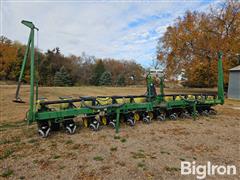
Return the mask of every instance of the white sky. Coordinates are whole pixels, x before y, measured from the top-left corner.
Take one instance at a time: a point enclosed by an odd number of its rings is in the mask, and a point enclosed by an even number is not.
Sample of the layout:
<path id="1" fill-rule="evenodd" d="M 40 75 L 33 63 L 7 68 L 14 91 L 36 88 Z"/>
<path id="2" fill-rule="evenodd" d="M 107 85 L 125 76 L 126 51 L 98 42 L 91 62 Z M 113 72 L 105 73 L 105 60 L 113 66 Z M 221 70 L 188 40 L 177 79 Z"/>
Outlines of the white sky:
<path id="1" fill-rule="evenodd" d="M 44 1 L 1 1 L 1 34 L 13 40 L 17 40 L 26 44 L 29 33 L 29 29 L 20 23 L 22 19 L 32 21 L 40 29 L 39 34 L 39 48 L 43 50 L 52 49 L 58 46 L 61 52 L 65 55 L 73 54 L 80 55 L 85 52 L 89 55 L 93 55 L 101 58 L 110 57 L 118 59 L 133 59 L 144 66 L 149 66 L 156 55 L 156 51 L 157 39 L 162 36 L 167 26 L 173 24 L 176 18 L 183 15 L 186 10 L 192 10 L 204 11 L 208 10 L 209 5 L 217 3 L 218 1 L 203 0 L 187 1 L 172 1 L 99 1 Z"/>

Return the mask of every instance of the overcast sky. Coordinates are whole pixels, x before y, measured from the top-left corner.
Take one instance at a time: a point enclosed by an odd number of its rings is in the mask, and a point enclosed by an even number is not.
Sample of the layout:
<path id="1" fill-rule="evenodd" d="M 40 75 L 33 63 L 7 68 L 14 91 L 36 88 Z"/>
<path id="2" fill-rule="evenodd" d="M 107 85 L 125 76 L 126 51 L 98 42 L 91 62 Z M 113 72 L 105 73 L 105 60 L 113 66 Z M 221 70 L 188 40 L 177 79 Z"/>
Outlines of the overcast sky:
<path id="1" fill-rule="evenodd" d="M 163 1 L 103 1 L 99 2 L 81 1 L 73 1 L 69 2 L 57 1 L 1 1 L 1 30 L 3 35 L 13 40 L 17 40 L 26 44 L 29 33 L 29 29 L 20 23 L 22 19 L 32 21 L 40 29 L 39 34 L 39 48 L 44 51 L 58 46 L 64 55 L 74 54 L 75 55 L 81 55 L 82 52 L 102 58 L 111 57 L 118 59 L 133 59 L 144 66 L 150 66 L 152 60 L 156 55 L 156 51 L 157 39 L 162 36 L 167 26 L 171 25 L 178 16 L 182 16 L 186 10 L 191 10 L 204 11 L 209 10 L 209 5 L 219 3 L 215 0 L 169 1 Z"/>

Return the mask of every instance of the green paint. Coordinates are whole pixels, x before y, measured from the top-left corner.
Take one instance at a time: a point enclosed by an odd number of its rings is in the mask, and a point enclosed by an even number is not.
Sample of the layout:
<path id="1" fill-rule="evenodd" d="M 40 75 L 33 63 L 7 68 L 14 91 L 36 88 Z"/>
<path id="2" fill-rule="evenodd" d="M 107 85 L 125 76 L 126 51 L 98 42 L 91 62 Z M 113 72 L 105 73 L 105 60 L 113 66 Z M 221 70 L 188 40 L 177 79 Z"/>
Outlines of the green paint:
<path id="1" fill-rule="evenodd" d="M 222 59 L 222 52 L 219 52 L 218 55 L 218 98 L 219 100 L 220 98 L 221 104 L 224 104 L 224 89 L 223 85 L 224 87 L 224 83 L 223 80 L 224 82 L 223 74 Z"/>
<path id="2" fill-rule="evenodd" d="M 120 120 L 120 109 L 117 109 L 116 114 L 117 112 L 116 123 L 116 128 L 115 129 L 117 134 L 119 132 Z"/>
<path id="3" fill-rule="evenodd" d="M 164 77 L 160 77 L 160 100 L 163 101 L 164 100 L 163 96 L 164 98 Z"/>
<path id="4" fill-rule="evenodd" d="M 30 34 L 32 35 L 31 38 L 31 55 L 30 72 L 31 76 L 30 77 L 30 105 L 29 114 L 30 118 L 29 121 L 34 121 L 35 119 L 34 113 L 35 111 L 34 94 L 34 84 L 35 72 L 34 67 L 35 69 L 34 64 L 34 29 L 31 29 L 32 33 Z"/>
<path id="5" fill-rule="evenodd" d="M 36 108 L 34 98 L 35 94 L 34 89 L 35 70 L 34 63 L 35 65 L 34 52 L 34 31 L 35 29 L 38 30 L 38 28 L 36 28 L 32 22 L 23 20 L 22 23 L 23 24 L 31 29 L 29 38 L 27 46 L 25 53 L 22 67 L 19 79 L 18 84 L 16 95 L 16 100 L 17 100 L 19 93 L 20 85 L 24 72 L 26 64 L 28 54 L 30 48 L 30 57 L 31 55 L 30 62 L 30 89 L 29 110 L 27 118 L 29 124 L 34 121 L 35 121 L 35 114 Z M 36 97 L 38 97 L 38 90 L 36 93 Z"/>

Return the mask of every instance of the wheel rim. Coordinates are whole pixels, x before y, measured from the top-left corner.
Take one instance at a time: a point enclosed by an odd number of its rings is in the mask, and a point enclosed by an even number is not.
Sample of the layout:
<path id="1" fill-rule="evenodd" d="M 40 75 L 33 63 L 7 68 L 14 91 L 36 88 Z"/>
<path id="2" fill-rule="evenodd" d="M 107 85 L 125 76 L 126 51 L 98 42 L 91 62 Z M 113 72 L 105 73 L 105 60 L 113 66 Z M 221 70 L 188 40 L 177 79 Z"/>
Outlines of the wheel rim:
<path id="1" fill-rule="evenodd" d="M 39 128 L 38 132 L 41 137 L 45 137 L 45 133 L 40 129 Z"/>
<path id="2" fill-rule="evenodd" d="M 72 127 L 68 126 L 66 128 L 68 133 L 70 134 L 74 134 L 76 129 L 76 125 L 72 124 L 74 125 Z"/>
<path id="3" fill-rule="evenodd" d="M 42 128 L 38 130 L 39 135 L 44 138 L 48 137 L 50 130 L 50 128 L 48 127 L 44 127 L 46 126 L 42 127 Z"/>
<path id="4" fill-rule="evenodd" d="M 150 117 L 144 117 L 143 120 L 146 124 L 149 124 L 151 121 Z"/>
<path id="5" fill-rule="evenodd" d="M 115 128 L 115 123 L 112 121 L 110 121 L 109 125 L 114 128 Z"/>
<path id="6" fill-rule="evenodd" d="M 135 124 L 133 119 L 128 119 L 127 121 L 130 126 L 134 126 L 134 124 Z"/>
<path id="7" fill-rule="evenodd" d="M 190 116 L 188 112 L 187 111 L 183 111 L 182 113 L 181 111 L 180 117 L 184 119 L 185 118 L 189 118 Z"/>
<path id="8" fill-rule="evenodd" d="M 172 120 L 176 120 L 177 118 L 177 117 L 176 113 L 174 113 L 170 115 L 170 119 Z"/>
<path id="9" fill-rule="evenodd" d="M 208 116 L 209 114 L 207 110 L 205 110 L 201 113 L 205 116 Z"/>
<path id="10" fill-rule="evenodd" d="M 210 115 L 216 115 L 217 114 L 216 110 L 212 109 L 210 109 L 209 112 Z"/>
<path id="11" fill-rule="evenodd" d="M 49 123 L 46 121 L 42 122 L 39 122 L 38 125 L 38 132 L 41 137 L 45 138 L 49 135 L 50 131 Z"/>
<path id="12" fill-rule="evenodd" d="M 95 125 L 91 123 L 89 127 L 94 131 L 96 131 L 96 126 Z"/>
<path id="13" fill-rule="evenodd" d="M 100 129 L 99 128 L 100 123 L 98 121 L 96 125 L 96 130 Z"/>
<path id="14" fill-rule="evenodd" d="M 158 116 L 158 118 L 160 121 L 164 121 L 165 120 L 165 116 L 166 115 L 162 114 Z"/>
<path id="15" fill-rule="evenodd" d="M 74 134 L 76 130 L 76 126 L 75 124 L 72 130 L 72 134 Z"/>
<path id="16" fill-rule="evenodd" d="M 99 128 L 99 122 L 94 122 L 90 124 L 90 128 L 95 131 L 97 131 Z"/>

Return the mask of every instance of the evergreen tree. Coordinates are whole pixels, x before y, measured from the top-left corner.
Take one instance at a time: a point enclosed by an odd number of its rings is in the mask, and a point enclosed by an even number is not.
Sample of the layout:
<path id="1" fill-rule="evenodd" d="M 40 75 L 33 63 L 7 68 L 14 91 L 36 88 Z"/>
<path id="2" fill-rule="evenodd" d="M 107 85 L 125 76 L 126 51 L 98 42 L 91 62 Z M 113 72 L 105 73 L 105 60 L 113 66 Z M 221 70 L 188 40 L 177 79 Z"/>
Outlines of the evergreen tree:
<path id="1" fill-rule="evenodd" d="M 103 60 L 98 60 L 100 61 L 97 61 L 93 71 L 93 74 L 90 80 L 90 84 L 95 85 L 100 85 L 99 82 L 102 75 L 105 71 L 105 67 L 102 61 Z"/>
<path id="2" fill-rule="evenodd" d="M 106 71 L 101 75 L 101 76 L 99 80 L 99 85 L 111 85 L 112 83 L 112 76 L 110 72 Z"/>
<path id="3" fill-rule="evenodd" d="M 64 86 L 64 85 L 62 81 L 62 75 L 58 70 L 55 74 L 54 79 L 54 85 L 57 86 Z"/>
<path id="4" fill-rule="evenodd" d="M 117 76 L 116 85 L 119 86 L 125 86 L 125 78 L 123 74 L 121 74 Z"/>
<path id="5" fill-rule="evenodd" d="M 58 70 L 55 74 L 54 78 L 54 82 L 55 86 L 70 86 L 72 85 L 72 81 L 70 76 L 66 70 L 65 69 L 63 65 L 60 70 L 59 72 Z"/>

